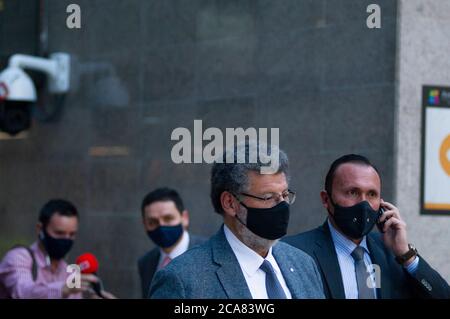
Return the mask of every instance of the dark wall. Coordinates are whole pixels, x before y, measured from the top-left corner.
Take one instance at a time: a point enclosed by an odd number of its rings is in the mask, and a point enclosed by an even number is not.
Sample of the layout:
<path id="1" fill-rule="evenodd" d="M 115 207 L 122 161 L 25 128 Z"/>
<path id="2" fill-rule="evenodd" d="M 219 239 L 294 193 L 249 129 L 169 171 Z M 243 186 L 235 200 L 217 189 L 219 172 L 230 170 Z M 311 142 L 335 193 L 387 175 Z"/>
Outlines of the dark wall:
<path id="1" fill-rule="evenodd" d="M 62 119 L 56 123 L 35 123 L 27 138 L 19 140 L 0 140 L 0 236 L 4 241 L 19 238 L 33 239 L 38 208 L 50 197 L 66 197 L 76 203 L 82 214 L 80 233 L 73 256 L 88 250 L 98 255 L 101 263 L 100 273 L 107 288 L 121 297 L 140 297 L 135 263 L 138 257 L 153 247 L 144 232 L 140 222 L 139 202 L 148 190 L 165 185 L 178 188 L 190 210 L 192 232 L 208 236 L 214 233 L 221 223 L 221 217 L 213 212 L 209 197 L 209 164 L 174 164 L 170 158 L 172 130 L 178 127 L 193 129 L 193 119 L 202 119 L 204 127 L 280 127 L 280 143 L 291 159 L 292 188 L 299 193 L 292 212 L 289 234 L 309 229 L 322 223 L 326 215 L 320 204 L 319 195 L 328 166 L 338 156 L 351 152 L 366 154 L 381 170 L 384 180 L 384 198 L 389 201 L 393 195 L 394 98 L 396 27 L 396 0 L 376 1 L 382 7 L 382 29 L 372 30 L 366 28 L 366 6 L 374 1 L 356 0 L 248 0 L 179 0 L 76 1 L 52 0 L 48 2 L 50 52 L 63 51 L 73 54 L 73 90 L 68 96 Z M 82 29 L 69 31 L 65 25 L 67 4 L 78 3 L 82 10 Z M 0 50 L 2 56 L 28 47 L 29 38 L 18 31 L 13 51 L 10 42 L 2 39 Z M 99 146 L 118 147 L 115 154 L 100 157 Z M 19 30 L 28 22 L 21 14 L 14 23 Z M 0 22 L 2 38 L 12 25 Z M 20 10 L 26 11 L 23 1 Z"/>

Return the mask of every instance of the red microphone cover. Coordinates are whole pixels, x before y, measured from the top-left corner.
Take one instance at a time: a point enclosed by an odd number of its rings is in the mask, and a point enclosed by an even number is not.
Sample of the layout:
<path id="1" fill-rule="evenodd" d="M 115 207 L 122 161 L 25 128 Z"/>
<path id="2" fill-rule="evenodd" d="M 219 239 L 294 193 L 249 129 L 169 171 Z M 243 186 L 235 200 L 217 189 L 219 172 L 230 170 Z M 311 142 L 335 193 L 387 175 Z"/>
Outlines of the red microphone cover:
<path id="1" fill-rule="evenodd" d="M 76 259 L 76 265 L 77 263 L 80 267 L 81 273 L 85 274 L 89 274 L 96 273 L 98 269 L 99 264 L 97 259 L 93 254 L 89 253 L 85 253 L 81 255 Z"/>

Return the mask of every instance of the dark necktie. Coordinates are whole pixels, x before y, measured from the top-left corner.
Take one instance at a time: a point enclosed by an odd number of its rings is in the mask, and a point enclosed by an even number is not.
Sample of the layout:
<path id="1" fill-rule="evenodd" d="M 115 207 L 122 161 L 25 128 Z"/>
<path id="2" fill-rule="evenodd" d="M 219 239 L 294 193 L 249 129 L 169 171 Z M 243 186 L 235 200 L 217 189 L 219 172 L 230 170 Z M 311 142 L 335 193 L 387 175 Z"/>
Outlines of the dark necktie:
<path id="1" fill-rule="evenodd" d="M 266 273 L 266 277 L 265 281 L 267 293 L 269 299 L 286 299 L 286 296 L 282 287 L 278 280 L 270 262 L 266 260 L 264 260 L 264 261 L 260 267 L 260 269 L 264 271 Z"/>
<path id="2" fill-rule="evenodd" d="M 355 269 L 358 291 L 358 299 L 375 299 L 374 289 L 369 287 L 368 284 L 369 273 L 367 272 L 367 268 L 364 262 L 364 248 L 358 245 L 351 254 L 355 262 Z"/>

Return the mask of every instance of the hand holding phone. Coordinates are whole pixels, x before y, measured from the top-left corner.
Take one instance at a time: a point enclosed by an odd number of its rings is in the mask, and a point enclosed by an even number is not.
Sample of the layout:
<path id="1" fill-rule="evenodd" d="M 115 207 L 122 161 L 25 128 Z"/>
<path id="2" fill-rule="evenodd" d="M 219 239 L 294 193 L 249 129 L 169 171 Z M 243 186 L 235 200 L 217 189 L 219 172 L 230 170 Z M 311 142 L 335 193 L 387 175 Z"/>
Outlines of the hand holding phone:
<path id="1" fill-rule="evenodd" d="M 387 219 L 382 222 L 379 221 L 382 215 L 384 214 L 385 210 L 384 208 L 380 206 L 378 218 L 378 220 L 376 224 L 378 229 L 378 230 L 382 233 L 386 232 L 383 230 L 385 222 L 387 221 Z"/>

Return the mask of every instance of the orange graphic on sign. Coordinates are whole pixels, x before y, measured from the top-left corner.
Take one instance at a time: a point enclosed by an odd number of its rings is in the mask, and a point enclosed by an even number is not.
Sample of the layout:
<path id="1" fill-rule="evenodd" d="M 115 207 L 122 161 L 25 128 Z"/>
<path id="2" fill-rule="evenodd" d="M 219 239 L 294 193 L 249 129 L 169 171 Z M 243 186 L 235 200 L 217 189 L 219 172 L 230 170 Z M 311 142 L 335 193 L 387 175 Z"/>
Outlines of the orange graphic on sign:
<path id="1" fill-rule="evenodd" d="M 450 135 L 448 135 L 444 140 L 440 148 L 440 162 L 445 172 L 450 176 Z"/>

